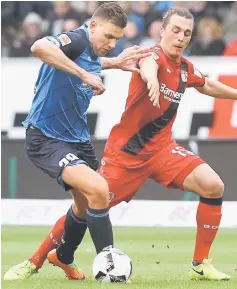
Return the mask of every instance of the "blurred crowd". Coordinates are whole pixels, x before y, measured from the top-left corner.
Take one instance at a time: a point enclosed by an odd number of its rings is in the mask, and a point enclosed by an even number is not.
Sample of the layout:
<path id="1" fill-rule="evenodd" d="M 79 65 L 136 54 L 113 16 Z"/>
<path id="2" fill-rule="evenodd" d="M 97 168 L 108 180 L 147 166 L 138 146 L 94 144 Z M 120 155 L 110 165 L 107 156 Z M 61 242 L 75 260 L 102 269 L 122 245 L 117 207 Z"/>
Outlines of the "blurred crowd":
<path id="1" fill-rule="evenodd" d="M 128 16 L 128 23 L 125 29 L 124 37 L 120 39 L 115 48 L 111 51 L 109 56 L 117 56 L 123 49 L 133 45 L 139 45 L 143 47 L 148 47 L 160 42 L 160 38 L 159 33 L 162 22 L 162 18 L 166 11 L 171 7 L 183 7 L 188 8 L 195 18 L 195 27 L 191 43 L 186 52 L 186 56 L 191 55 L 205 56 L 216 55 L 237 55 L 237 1 L 176 1 L 118 1 Z M 30 46 L 38 39 L 46 35 L 56 35 L 69 30 L 75 29 L 84 23 L 88 23 L 95 10 L 104 2 L 97 1 L 1 1 L 1 8 L 2 32 L 1 34 L 2 56 L 17 57 L 27 57 L 32 56 Z"/>

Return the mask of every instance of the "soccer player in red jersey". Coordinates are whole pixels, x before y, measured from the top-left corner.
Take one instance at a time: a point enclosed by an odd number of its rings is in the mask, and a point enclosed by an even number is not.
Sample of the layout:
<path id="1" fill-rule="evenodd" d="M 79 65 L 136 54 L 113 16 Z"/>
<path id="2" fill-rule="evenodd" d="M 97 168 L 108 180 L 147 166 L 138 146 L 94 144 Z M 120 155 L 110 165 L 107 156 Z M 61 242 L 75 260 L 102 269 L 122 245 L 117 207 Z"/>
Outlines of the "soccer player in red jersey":
<path id="1" fill-rule="evenodd" d="M 186 88 L 193 87 L 202 93 L 218 98 L 227 98 L 237 99 L 237 90 L 227 86 L 217 81 L 206 78 L 192 63 L 181 56 L 183 52 L 189 44 L 193 29 L 194 22 L 192 14 L 188 10 L 181 8 L 170 8 L 164 18 L 161 33 L 161 43 L 149 49 L 152 55 L 139 61 L 140 74 L 133 73 L 129 88 L 128 96 L 125 110 L 121 118 L 120 123 L 114 126 L 107 141 L 99 172 L 106 180 L 113 195 L 110 206 L 114 206 L 123 200 L 129 202 L 143 183 L 149 178 L 167 187 L 174 187 L 186 191 L 191 191 L 201 197 L 196 216 L 197 224 L 196 242 L 193 259 L 189 273 L 190 279 L 229 280 L 230 276 L 215 269 L 209 258 L 209 252 L 218 230 L 221 218 L 222 200 L 225 185 L 215 171 L 202 159 L 179 145 L 172 138 L 171 129 L 176 117 L 178 107 Z M 43 264 L 48 253 L 48 260 L 62 268 L 66 273 L 65 268 L 58 260 L 57 250 L 53 250 L 61 240 L 65 217 L 61 217 L 38 249 L 29 260 L 10 269 L 13 272 L 29 268 L 29 264 L 33 265 L 27 276 L 33 275 Z M 83 200 L 77 216 L 84 216 L 87 205 Z M 60 246 L 65 246 L 65 254 L 73 254 L 76 249 L 70 251 L 63 237 Z"/>

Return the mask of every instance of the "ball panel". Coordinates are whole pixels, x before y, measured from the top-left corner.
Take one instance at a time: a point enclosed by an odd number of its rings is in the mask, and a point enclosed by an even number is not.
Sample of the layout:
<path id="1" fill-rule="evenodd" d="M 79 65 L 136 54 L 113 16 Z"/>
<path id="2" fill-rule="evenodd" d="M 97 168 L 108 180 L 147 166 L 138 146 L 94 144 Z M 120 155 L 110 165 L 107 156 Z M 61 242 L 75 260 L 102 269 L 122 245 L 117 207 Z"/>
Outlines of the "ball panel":
<path id="1" fill-rule="evenodd" d="M 112 254 L 113 253 L 109 253 L 105 256 L 106 262 L 106 269 L 108 273 L 114 269 L 115 268 L 113 259 Z"/>
<path id="2" fill-rule="evenodd" d="M 125 275 L 119 276 L 110 275 L 110 279 L 111 283 L 126 283 L 127 281 L 127 279 Z"/>
<path id="3" fill-rule="evenodd" d="M 104 278 L 105 278 L 107 274 L 104 273 L 100 271 L 95 275 L 95 279 L 100 282 L 102 282 Z"/>
<path id="4" fill-rule="evenodd" d="M 130 277 L 132 273 L 132 264 L 131 260 L 125 253 L 118 249 L 109 247 L 111 248 L 107 248 L 97 255 L 94 260 L 93 265 L 93 273 L 96 280 L 103 283 L 126 283 Z"/>

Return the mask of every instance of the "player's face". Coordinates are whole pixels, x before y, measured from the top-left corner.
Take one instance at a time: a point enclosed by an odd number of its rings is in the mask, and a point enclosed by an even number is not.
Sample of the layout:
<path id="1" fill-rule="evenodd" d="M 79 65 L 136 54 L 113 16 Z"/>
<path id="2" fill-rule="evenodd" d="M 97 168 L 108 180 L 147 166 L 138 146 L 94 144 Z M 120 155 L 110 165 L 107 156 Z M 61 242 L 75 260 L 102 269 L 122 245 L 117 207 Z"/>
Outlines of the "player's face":
<path id="1" fill-rule="evenodd" d="M 90 41 L 92 45 L 94 51 L 96 55 L 100 56 L 104 56 L 106 54 L 112 49 L 114 48 L 117 42 L 123 35 L 123 31 L 124 29 L 119 27 L 112 23 L 108 22 L 104 20 L 98 19 L 99 20 L 92 21 L 90 24 Z"/>
<path id="2" fill-rule="evenodd" d="M 174 16 L 171 16 L 168 23 L 165 28 L 163 26 L 161 29 L 161 39 L 162 37 L 161 43 L 160 43 L 162 47 L 171 58 L 176 59 L 180 57 L 182 57 L 181 56 L 188 45 L 190 41 L 194 24 L 192 19 L 187 19 L 183 17 L 176 15 L 172 15 Z"/>

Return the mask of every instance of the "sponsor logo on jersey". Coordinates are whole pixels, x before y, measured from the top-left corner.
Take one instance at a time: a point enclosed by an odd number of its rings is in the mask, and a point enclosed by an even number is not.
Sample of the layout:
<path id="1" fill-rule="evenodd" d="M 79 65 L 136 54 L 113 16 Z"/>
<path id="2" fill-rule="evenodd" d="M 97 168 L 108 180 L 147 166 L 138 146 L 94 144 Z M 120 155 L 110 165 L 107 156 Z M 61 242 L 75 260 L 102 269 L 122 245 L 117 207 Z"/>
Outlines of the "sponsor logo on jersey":
<path id="1" fill-rule="evenodd" d="M 183 95 L 183 93 L 180 93 L 170 89 L 163 83 L 162 83 L 160 87 L 160 92 L 163 92 L 164 96 L 164 98 L 171 102 L 179 103 Z"/>

